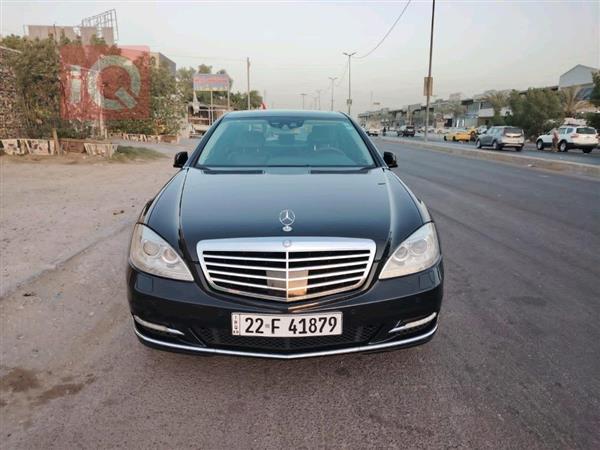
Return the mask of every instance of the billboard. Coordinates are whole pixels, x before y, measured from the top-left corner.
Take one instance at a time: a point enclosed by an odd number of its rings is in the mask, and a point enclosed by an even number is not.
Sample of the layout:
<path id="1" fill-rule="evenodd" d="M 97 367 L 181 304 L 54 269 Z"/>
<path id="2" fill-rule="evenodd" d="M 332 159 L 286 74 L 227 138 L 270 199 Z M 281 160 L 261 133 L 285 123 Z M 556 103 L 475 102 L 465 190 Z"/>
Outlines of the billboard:
<path id="1" fill-rule="evenodd" d="M 193 78 L 193 89 L 196 91 L 228 91 L 230 87 L 230 77 L 226 74 L 195 74 Z"/>

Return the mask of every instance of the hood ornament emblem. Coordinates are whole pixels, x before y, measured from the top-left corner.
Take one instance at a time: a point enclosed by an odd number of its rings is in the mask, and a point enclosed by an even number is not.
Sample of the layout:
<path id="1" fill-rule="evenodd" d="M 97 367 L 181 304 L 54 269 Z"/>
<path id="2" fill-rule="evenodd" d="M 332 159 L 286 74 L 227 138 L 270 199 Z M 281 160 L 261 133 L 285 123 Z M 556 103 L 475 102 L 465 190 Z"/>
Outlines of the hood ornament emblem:
<path id="1" fill-rule="evenodd" d="M 282 228 L 284 232 L 288 232 L 292 231 L 292 227 L 291 226 L 295 221 L 295 215 L 293 211 L 289 209 L 284 209 L 286 210 L 282 210 L 279 214 L 279 220 L 283 226 L 283 228 Z"/>

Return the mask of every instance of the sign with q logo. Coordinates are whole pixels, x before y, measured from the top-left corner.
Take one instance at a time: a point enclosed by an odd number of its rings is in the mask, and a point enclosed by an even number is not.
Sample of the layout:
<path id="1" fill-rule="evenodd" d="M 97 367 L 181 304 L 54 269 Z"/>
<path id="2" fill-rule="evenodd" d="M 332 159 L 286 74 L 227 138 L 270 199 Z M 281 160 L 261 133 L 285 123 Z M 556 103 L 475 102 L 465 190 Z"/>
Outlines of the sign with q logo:
<path id="1" fill-rule="evenodd" d="M 136 47 L 121 47 L 68 45 L 61 48 L 61 81 L 63 85 L 63 96 L 61 100 L 61 111 L 64 119 L 96 120 L 100 117 L 107 120 L 132 119 L 144 119 L 150 116 L 149 106 L 150 78 L 150 56 L 148 48 Z"/>

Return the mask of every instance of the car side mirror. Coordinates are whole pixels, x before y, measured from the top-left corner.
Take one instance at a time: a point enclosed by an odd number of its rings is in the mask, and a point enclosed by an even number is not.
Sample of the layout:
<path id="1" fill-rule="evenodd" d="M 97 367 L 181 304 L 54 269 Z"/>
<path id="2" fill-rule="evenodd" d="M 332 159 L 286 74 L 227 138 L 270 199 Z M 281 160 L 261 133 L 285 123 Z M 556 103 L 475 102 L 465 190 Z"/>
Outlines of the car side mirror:
<path id="1" fill-rule="evenodd" d="M 175 154 L 174 160 L 173 167 L 178 168 L 180 168 L 184 166 L 188 159 L 188 152 L 183 151 L 185 152 L 179 152 Z"/>
<path id="2" fill-rule="evenodd" d="M 388 166 L 390 168 L 398 167 L 397 160 L 395 154 L 391 152 L 390 152 L 385 151 L 383 155 L 383 158 L 385 162 Z"/>

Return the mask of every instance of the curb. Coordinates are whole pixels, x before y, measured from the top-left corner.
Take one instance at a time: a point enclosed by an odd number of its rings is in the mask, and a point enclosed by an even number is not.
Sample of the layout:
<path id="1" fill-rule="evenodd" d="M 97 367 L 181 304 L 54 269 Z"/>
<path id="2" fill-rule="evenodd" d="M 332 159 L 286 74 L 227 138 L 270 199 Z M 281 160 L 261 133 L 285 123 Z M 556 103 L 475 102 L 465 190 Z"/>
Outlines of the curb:
<path id="1" fill-rule="evenodd" d="M 553 160 L 529 156 L 518 156 L 509 154 L 483 150 L 475 150 L 460 148 L 451 148 L 446 146 L 433 143 L 428 143 L 386 138 L 382 136 L 380 139 L 390 142 L 408 144 L 425 149 L 477 159 L 503 162 L 514 165 L 569 173 L 596 177 L 600 177 L 600 165 L 593 165 L 574 162 Z"/>

